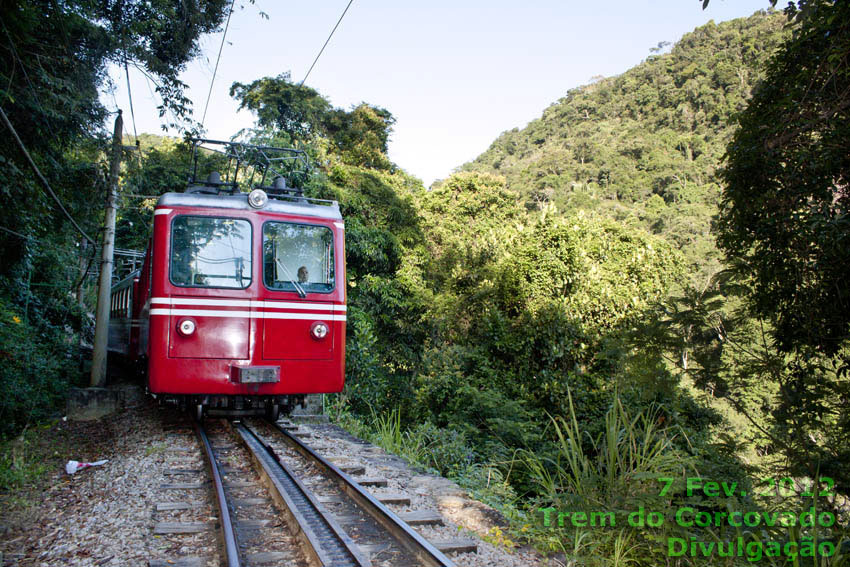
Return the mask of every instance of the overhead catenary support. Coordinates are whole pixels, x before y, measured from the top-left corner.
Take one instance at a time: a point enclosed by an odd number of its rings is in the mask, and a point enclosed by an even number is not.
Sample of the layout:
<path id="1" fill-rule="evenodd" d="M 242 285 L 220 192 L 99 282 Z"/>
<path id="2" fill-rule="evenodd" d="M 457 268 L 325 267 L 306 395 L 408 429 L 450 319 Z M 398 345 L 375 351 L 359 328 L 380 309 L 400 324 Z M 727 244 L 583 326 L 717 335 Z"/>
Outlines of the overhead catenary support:
<path id="1" fill-rule="evenodd" d="M 90 383 L 91 387 L 102 387 L 106 384 L 108 334 L 110 310 L 111 280 L 112 280 L 116 217 L 116 207 L 122 148 L 122 141 L 123 121 L 120 109 L 115 120 L 107 197 L 106 201 L 105 226 L 103 235 L 96 317 L 96 322 Z"/>

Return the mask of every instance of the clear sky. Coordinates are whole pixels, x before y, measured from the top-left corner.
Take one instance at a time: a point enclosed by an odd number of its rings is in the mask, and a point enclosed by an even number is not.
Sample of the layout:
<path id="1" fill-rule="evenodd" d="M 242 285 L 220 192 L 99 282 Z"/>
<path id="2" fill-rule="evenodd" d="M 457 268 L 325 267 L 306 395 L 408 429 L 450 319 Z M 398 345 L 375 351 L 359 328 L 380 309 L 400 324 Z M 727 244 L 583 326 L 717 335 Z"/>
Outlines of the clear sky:
<path id="1" fill-rule="evenodd" d="M 586 83 L 593 77 L 618 75 L 641 62 L 660 41 L 672 42 L 711 19 L 717 22 L 750 15 L 769 6 L 768 0 L 713 0 L 705 11 L 700 0 L 518 1 L 487 0 L 355 0 L 305 84 L 319 90 L 333 105 L 346 108 L 363 101 L 386 108 L 398 119 L 390 143 L 390 159 L 428 184 L 482 153 L 501 132 L 525 125 L 570 89 Z M 237 112 L 237 103 L 228 95 L 230 84 L 288 72 L 300 82 L 349 0 L 292 1 L 288 0 L 236 0 L 205 123 L 208 138 L 226 139 L 254 122 L 250 112 Z M 202 116 L 222 32 L 202 38 L 203 57 L 188 66 L 182 77 L 187 84 L 197 120 Z M 138 132 L 162 133 L 152 88 L 137 70 L 129 69 Z M 106 105 L 124 109 L 127 132 L 132 132 L 124 71 L 112 70 L 115 93 L 103 96 Z"/>

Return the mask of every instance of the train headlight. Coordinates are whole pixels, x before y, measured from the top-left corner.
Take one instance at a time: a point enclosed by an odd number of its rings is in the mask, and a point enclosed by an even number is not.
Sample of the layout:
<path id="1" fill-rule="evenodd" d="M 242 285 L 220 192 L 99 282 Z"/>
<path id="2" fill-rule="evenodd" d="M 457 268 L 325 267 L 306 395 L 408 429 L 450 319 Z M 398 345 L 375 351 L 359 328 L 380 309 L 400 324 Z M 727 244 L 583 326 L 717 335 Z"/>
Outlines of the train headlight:
<path id="1" fill-rule="evenodd" d="M 195 322 L 189 319 L 184 319 L 179 322 L 178 327 L 178 331 L 185 336 L 191 335 L 195 332 L 196 328 Z"/>
<path id="2" fill-rule="evenodd" d="M 263 207 L 267 204 L 268 200 L 268 196 L 263 190 L 259 189 L 254 189 L 249 193 L 248 197 L 248 201 L 249 205 L 253 207 L 258 209 Z"/>
<path id="3" fill-rule="evenodd" d="M 327 336 L 329 332 L 329 328 L 327 324 L 323 322 L 315 322 L 311 327 L 311 334 L 314 339 L 320 340 Z"/>

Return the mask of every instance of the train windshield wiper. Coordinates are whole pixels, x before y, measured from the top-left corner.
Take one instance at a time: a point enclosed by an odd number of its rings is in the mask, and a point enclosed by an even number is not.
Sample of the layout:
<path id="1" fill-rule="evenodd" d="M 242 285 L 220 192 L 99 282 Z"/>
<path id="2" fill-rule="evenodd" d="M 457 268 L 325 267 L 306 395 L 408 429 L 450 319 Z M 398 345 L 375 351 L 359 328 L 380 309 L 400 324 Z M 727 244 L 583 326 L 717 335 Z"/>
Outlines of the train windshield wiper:
<path id="1" fill-rule="evenodd" d="M 306 292 L 295 279 L 293 279 L 291 274 L 282 262 L 277 258 L 274 259 L 279 268 L 281 268 L 285 273 L 287 278 L 289 278 L 289 282 L 293 284 L 300 298 L 306 298 Z"/>

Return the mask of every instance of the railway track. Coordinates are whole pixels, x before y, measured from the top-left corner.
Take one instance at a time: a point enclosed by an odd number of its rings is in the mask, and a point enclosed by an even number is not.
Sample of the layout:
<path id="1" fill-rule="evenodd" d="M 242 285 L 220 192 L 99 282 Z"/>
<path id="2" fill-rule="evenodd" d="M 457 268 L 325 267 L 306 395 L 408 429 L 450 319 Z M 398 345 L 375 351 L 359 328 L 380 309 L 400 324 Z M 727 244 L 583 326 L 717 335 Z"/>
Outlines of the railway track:
<path id="1" fill-rule="evenodd" d="M 392 498 L 373 496 L 365 486 L 381 485 L 381 479 L 355 478 L 324 458 L 280 425 L 259 419 L 231 422 L 222 419 L 193 424 L 208 470 L 184 470 L 187 474 L 196 473 L 201 482 L 164 485 L 170 488 L 211 488 L 217 509 L 207 522 L 156 524 L 160 534 L 178 534 L 217 529 L 220 555 L 218 562 L 208 557 L 194 557 L 172 561 L 151 561 L 150 565 L 208 565 L 217 563 L 222 566 L 299 565 L 334 567 L 392 567 L 396 566 L 453 567 L 453 562 L 439 549 L 420 535 L 399 515 L 392 512 L 382 500 L 393 502 Z M 443 523 L 437 513 L 408 514 L 407 520 L 417 525 Z M 362 472 L 363 467 L 353 467 L 349 472 Z"/>
<path id="2" fill-rule="evenodd" d="M 442 518 L 436 513 L 410 513 L 405 518 L 389 510 L 388 503 L 405 503 L 405 495 L 385 495 L 380 497 L 372 495 L 366 487 L 373 486 L 386 486 L 386 480 L 378 478 L 355 478 L 322 456 L 280 424 L 266 421 L 250 423 L 268 440 L 270 445 L 283 462 L 299 475 L 308 480 L 311 489 L 333 517 L 337 518 L 360 549 L 369 551 L 375 563 L 383 565 L 419 565 L 425 567 L 444 567 L 453 566 L 453 562 L 436 546 L 420 535 L 410 524 L 422 525 L 442 524 Z M 460 549 L 451 542 L 439 542 L 449 549 Z M 353 472 L 361 472 L 363 467 L 355 466 L 348 469 Z"/>

